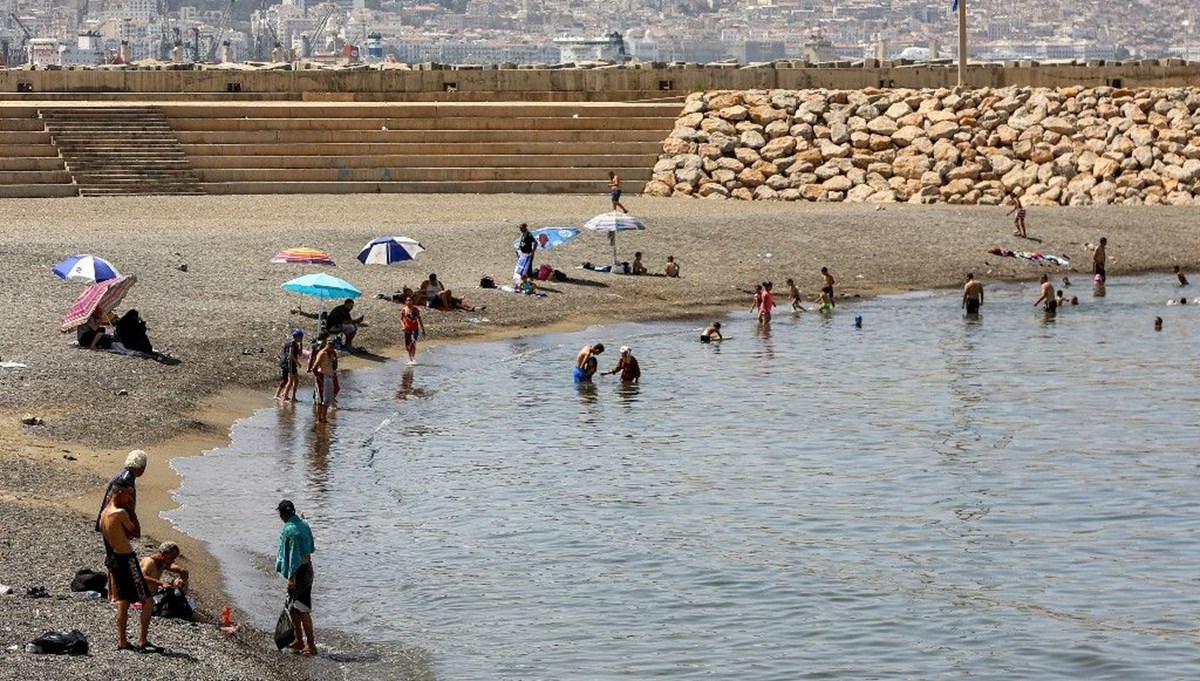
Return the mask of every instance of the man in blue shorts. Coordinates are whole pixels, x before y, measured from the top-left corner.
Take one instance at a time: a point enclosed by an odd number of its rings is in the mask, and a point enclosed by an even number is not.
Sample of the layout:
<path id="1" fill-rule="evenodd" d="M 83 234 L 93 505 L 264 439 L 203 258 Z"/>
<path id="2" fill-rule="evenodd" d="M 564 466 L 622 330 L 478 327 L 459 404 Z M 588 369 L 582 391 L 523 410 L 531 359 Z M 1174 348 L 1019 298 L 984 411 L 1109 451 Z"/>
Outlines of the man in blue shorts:
<path id="1" fill-rule="evenodd" d="M 592 345 L 584 346 L 577 355 L 573 375 L 575 384 L 585 384 L 592 383 L 592 379 L 596 372 L 598 367 L 598 363 L 597 356 L 603 353 L 605 347 L 600 343 Z"/>
<path id="2" fill-rule="evenodd" d="M 622 193 L 621 186 L 621 181 L 618 175 L 613 171 L 609 171 L 609 184 L 610 196 L 614 212 L 618 209 L 625 213 L 629 213 L 620 202 Z"/>

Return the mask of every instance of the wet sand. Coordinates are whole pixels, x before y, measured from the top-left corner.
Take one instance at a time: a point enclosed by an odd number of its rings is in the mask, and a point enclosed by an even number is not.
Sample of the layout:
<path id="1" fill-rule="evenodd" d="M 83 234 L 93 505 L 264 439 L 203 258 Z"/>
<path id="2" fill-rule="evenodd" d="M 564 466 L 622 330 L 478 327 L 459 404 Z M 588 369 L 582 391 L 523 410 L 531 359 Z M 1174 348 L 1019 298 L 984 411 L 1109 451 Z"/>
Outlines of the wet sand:
<path id="1" fill-rule="evenodd" d="M 1001 207 L 756 203 L 630 197 L 625 205 L 650 225 L 646 232 L 620 234 L 618 244 L 622 261 L 640 250 L 651 273 L 661 273 L 665 256 L 672 253 L 682 266 L 682 278 L 616 276 L 573 269 L 583 261 L 607 263 L 612 255 L 605 236 L 586 232 L 565 247 L 537 255 L 574 278 L 569 282 L 546 284 L 547 298 L 536 298 L 477 288 L 483 274 L 505 284 L 511 276 L 516 225 L 577 225 L 609 207 L 606 196 L 368 196 L 167 197 L 5 201 L 8 218 L 0 228 L 0 302 L 10 315 L 0 341 L 0 359 L 25 363 L 26 369 L 0 369 L 0 487 L 7 545 L 0 548 L 0 582 L 23 590 L 41 584 L 62 595 L 75 568 L 101 566 L 102 554 L 89 522 L 104 483 L 132 447 L 149 449 L 152 468 L 139 483 L 141 513 L 154 540 L 179 539 L 201 576 L 195 590 L 210 613 L 224 602 L 215 564 L 201 546 L 157 519 L 177 481 L 166 460 L 222 444 L 232 421 L 269 402 L 278 374 L 276 352 L 291 327 L 315 328 L 315 321 L 288 312 L 299 304 L 313 312 L 319 304 L 279 289 L 284 280 L 323 269 L 269 264 L 272 254 L 289 246 L 312 246 L 331 252 L 339 266 L 325 269 L 352 282 L 366 294 L 355 310 L 369 320 L 357 342 L 371 352 L 344 364 L 349 367 L 395 356 L 400 333 L 395 304 L 370 298 L 376 292 L 416 285 L 431 271 L 471 304 L 488 306 L 480 313 L 426 311 L 429 342 L 478 339 L 620 320 L 707 316 L 750 303 L 746 290 L 759 280 L 773 280 L 782 303 L 789 275 L 810 298 L 820 286 L 819 267 L 830 267 L 842 296 L 959 285 L 968 270 L 984 281 L 1035 279 L 1043 270 L 1085 286 L 1090 276 L 1090 243 L 1109 237 L 1109 276 L 1182 267 L 1195 272 L 1200 245 L 1198 208 L 1121 207 L 1029 209 L 1029 233 L 1041 243 L 1016 239 Z M 49 266 L 75 251 L 102 255 L 139 280 L 120 309 L 140 309 L 156 345 L 178 360 L 177 365 L 78 349 L 58 330 L 59 318 L 83 285 L 57 280 Z M 3 648 L 20 645 L 49 628 L 85 628 L 97 648 L 111 649 L 112 623 L 107 606 L 0 596 L 0 615 L 11 628 L 0 634 L 0 663 L 33 677 L 66 669 Z M 227 642 L 202 626 L 203 636 L 163 639 L 198 661 L 178 658 L 147 667 L 146 678 L 189 677 L 211 659 L 225 678 L 273 678 L 314 675 L 308 664 L 249 653 L 264 642 L 251 631 L 249 645 Z M 361 265 L 352 258 L 371 237 L 386 234 L 414 237 L 430 249 L 415 262 L 387 267 Z M 990 245 L 1070 256 L 1071 269 L 1042 267 L 985 253 Z M 79 679 L 120 661 L 114 650 L 99 657 Z M 21 426 L 23 412 L 43 417 L 43 426 Z M 89 628 L 74 623 L 82 611 Z"/>

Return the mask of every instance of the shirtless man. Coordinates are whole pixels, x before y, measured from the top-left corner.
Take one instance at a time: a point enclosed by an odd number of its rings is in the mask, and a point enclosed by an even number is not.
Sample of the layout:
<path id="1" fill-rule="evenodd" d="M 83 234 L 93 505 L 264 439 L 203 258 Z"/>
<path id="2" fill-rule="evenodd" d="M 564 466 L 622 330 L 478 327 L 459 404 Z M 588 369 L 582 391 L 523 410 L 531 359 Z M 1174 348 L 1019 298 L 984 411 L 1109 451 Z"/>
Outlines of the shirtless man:
<path id="1" fill-rule="evenodd" d="M 649 272 L 642 261 L 642 252 L 635 252 L 635 257 L 631 269 L 631 274 L 636 275 L 645 275 Z"/>
<path id="2" fill-rule="evenodd" d="M 623 345 L 620 349 L 620 356 L 618 361 L 614 368 L 604 373 L 606 375 L 612 375 L 620 373 L 622 383 L 631 384 L 635 384 L 639 382 L 640 376 L 640 366 L 638 360 L 633 356 L 631 348 Z"/>
<path id="3" fill-rule="evenodd" d="M 602 343 L 596 343 L 596 344 L 583 347 L 577 354 L 575 365 L 573 373 L 574 383 L 579 384 L 592 383 L 592 379 L 596 372 L 598 367 L 597 355 L 604 353 L 604 347 Z"/>
<path id="4" fill-rule="evenodd" d="M 823 281 L 821 292 L 821 302 L 826 303 L 831 307 L 836 305 L 834 298 L 834 286 L 836 282 L 833 277 L 829 272 L 827 267 L 822 267 L 820 271 Z"/>
<path id="5" fill-rule="evenodd" d="M 100 518 L 101 531 L 107 544 L 113 550 L 107 564 L 112 575 L 117 600 L 116 619 L 118 650 L 133 650 L 139 652 L 162 652 L 162 649 L 149 643 L 147 639 L 153 608 L 150 589 L 144 578 L 129 538 L 140 535 L 140 529 L 126 508 L 132 501 L 132 485 L 124 479 L 113 480 L 113 493 Z M 129 606 L 135 602 L 141 605 L 137 645 L 130 645 L 126 631 Z"/>
<path id="6" fill-rule="evenodd" d="M 1105 270 L 1106 258 L 1106 249 L 1107 241 L 1106 237 L 1101 237 L 1098 245 L 1093 254 L 1093 273 L 1094 277 L 1098 277 L 1097 282 L 1102 283 L 1106 282 L 1106 274 Z"/>
<path id="7" fill-rule="evenodd" d="M 176 588 L 186 588 L 189 576 L 187 570 L 174 562 L 181 556 L 181 550 L 175 542 L 167 541 L 161 544 L 156 552 L 141 560 L 140 566 L 145 580 L 149 585 L 152 596 L 162 590 Z M 169 581 L 162 578 L 163 571 L 174 573 L 177 577 Z"/>
<path id="8" fill-rule="evenodd" d="M 1044 303 L 1044 308 L 1046 313 L 1053 314 L 1056 312 L 1057 304 L 1055 297 L 1055 291 L 1052 285 L 1050 284 L 1048 275 L 1042 274 L 1040 280 L 1040 295 L 1034 304 L 1036 306 Z"/>
<path id="9" fill-rule="evenodd" d="M 714 338 L 717 340 L 723 340 L 721 330 L 721 322 L 714 322 L 701 333 L 700 339 L 702 343 L 710 343 Z"/>
<path id="10" fill-rule="evenodd" d="M 1017 196 L 1013 195 L 1008 198 L 1013 207 L 1006 215 L 1014 215 L 1014 230 L 1013 235 L 1018 237 L 1027 238 L 1025 222 L 1026 214 L 1026 210 Z"/>
<path id="11" fill-rule="evenodd" d="M 665 271 L 666 276 L 672 278 L 678 278 L 680 273 L 680 266 L 675 261 L 673 255 L 668 255 L 666 260 Z"/>
<path id="12" fill-rule="evenodd" d="M 966 278 L 966 282 L 964 286 L 962 302 L 962 306 L 966 311 L 966 313 L 971 315 L 978 314 L 984 299 L 984 293 L 982 283 L 974 279 L 973 273 L 969 273 Z"/>
<path id="13" fill-rule="evenodd" d="M 314 359 L 314 373 L 318 374 L 321 387 L 318 392 L 317 423 L 328 423 L 328 410 L 333 401 L 335 393 L 335 383 L 337 371 L 337 353 L 333 345 L 331 337 L 327 337 Z"/>
<path id="14" fill-rule="evenodd" d="M 608 187 L 614 213 L 618 209 L 625 213 L 629 213 L 620 202 L 621 194 L 622 194 L 620 177 L 614 171 L 608 171 L 609 181 Z"/>

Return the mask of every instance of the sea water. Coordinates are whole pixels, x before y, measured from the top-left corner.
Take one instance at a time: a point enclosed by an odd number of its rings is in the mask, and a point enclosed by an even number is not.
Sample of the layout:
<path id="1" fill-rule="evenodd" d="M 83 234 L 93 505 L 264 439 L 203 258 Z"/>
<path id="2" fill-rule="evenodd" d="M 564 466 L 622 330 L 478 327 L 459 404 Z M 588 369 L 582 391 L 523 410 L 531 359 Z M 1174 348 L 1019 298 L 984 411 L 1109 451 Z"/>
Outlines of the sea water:
<path id="1" fill-rule="evenodd" d="M 317 431 L 308 407 L 265 409 L 234 426 L 231 446 L 174 462 L 184 479 L 171 520 L 214 547 L 241 606 L 269 628 L 283 600 L 283 582 L 272 573 L 280 498 L 288 497 L 308 516 L 317 540 L 315 605 L 317 627 L 424 650 L 437 679 L 507 679 L 1181 679 L 1200 674 L 1200 484 L 1197 473 L 1200 305 L 1164 305 L 1189 291 L 1156 277 L 1113 281 L 1102 298 L 1085 285 L 1066 289 L 1082 301 L 1049 318 L 1033 304 L 1037 285 L 990 286 L 981 318 L 963 318 L 957 291 L 889 296 L 838 308 L 832 316 L 779 310 L 768 330 L 742 312 L 723 319 L 727 342 L 701 345 L 698 322 L 632 324 L 422 350 L 413 369 L 396 362 L 347 374 L 334 424 Z M 623 387 L 611 376 L 582 391 L 571 384 L 572 359 L 583 344 L 604 341 L 601 369 L 611 368 L 620 345 L 631 345 L 642 366 L 642 384 Z"/>

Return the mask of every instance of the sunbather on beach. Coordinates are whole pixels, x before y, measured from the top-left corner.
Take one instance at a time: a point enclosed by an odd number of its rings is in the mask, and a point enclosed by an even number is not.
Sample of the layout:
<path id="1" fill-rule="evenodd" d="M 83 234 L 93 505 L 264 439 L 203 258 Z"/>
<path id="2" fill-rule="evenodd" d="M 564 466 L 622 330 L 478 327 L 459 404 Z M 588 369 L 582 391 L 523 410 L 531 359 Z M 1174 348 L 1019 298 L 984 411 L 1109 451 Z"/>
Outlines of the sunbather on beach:
<path id="1" fill-rule="evenodd" d="M 667 255 L 665 266 L 664 268 L 666 276 L 672 278 L 678 278 L 680 274 L 680 267 L 672 255 Z"/>

